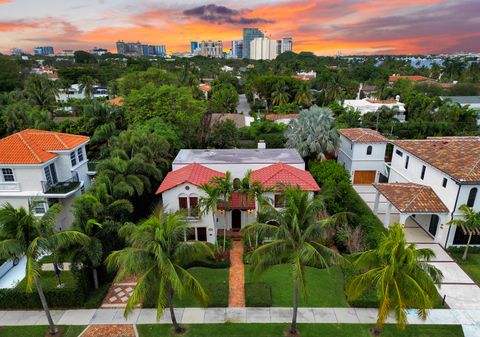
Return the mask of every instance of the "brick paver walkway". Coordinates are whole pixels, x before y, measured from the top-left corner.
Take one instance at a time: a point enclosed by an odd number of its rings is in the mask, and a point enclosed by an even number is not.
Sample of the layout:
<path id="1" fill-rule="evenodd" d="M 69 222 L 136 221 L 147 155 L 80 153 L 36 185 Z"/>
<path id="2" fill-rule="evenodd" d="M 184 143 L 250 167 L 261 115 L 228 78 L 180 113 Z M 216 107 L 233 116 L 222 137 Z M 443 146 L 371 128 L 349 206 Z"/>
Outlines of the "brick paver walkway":
<path id="1" fill-rule="evenodd" d="M 233 248 L 230 253 L 230 259 L 231 263 L 229 275 L 229 307 L 245 307 L 245 299 L 244 276 L 244 266 L 242 257 L 244 251 L 243 246 L 241 241 L 233 241 Z"/>
<path id="2" fill-rule="evenodd" d="M 87 328 L 79 337 L 136 337 L 135 329 L 133 325 L 121 324 L 116 325 L 92 325 Z"/>
<path id="3" fill-rule="evenodd" d="M 136 284 L 136 279 L 132 277 L 126 277 L 119 281 L 113 283 L 108 292 L 107 295 L 103 301 L 101 308 L 125 308 L 127 302 L 130 298 Z"/>

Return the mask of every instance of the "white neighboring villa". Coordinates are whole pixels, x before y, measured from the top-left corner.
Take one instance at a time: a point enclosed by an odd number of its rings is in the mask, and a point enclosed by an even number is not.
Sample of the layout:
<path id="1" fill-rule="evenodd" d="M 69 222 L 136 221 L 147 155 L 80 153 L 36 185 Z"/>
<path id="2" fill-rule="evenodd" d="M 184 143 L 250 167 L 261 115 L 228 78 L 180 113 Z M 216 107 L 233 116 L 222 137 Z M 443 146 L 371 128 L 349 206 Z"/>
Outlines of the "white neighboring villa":
<path id="1" fill-rule="evenodd" d="M 0 204 L 9 203 L 16 207 L 22 206 L 26 208 L 33 202 L 38 203 L 34 209 L 35 215 L 42 216 L 52 204 L 57 203 L 61 204 L 63 208 L 57 219 L 56 230 L 68 229 L 71 225 L 73 220 L 71 209 L 72 201 L 76 195 L 81 195 L 84 188 L 90 185 L 90 181 L 87 164 L 88 160 L 85 146 L 90 139 L 84 136 L 39 130 L 27 129 L 4 138 L 0 140 Z"/>
<path id="2" fill-rule="evenodd" d="M 400 102 L 398 95 L 396 100 L 380 100 L 369 98 L 349 100 L 343 100 L 343 107 L 347 108 L 351 108 L 355 110 L 359 111 L 362 116 L 367 113 L 372 112 L 376 112 L 383 107 L 399 111 L 394 117 L 401 122 L 405 121 L 405 104 Z"/>
<path id="3" fill-rule="evenodd" d="M 384 174 L 388 179 L 388 183 L 378 183 L 378 173 L 373 183 L 375 190 L 375 200 L 371 206 L 376 214 L 379 214 L 386 227 L 396 220 L 404 225 L 408 222 L 420 227 L 436 242 L 444 247 L 466 244 L 468 236 L 464 230 L 455 226 L 447 225 L 448 221 L 461 217 L 460 206 L 465 204 L 477 211 L 480 211 L 480 200 L 477 196 L 480 185 L 480 137 L 433 137 L 423 140 L 392 140 L 393 148 L 391 163 L 384 162 L 385 168 L 383 172 L 377 167 L 377 172 Z M 385 151 L 385 142 L 371 143 L 372 153 Z M 351 166 L 363 165 L 367 154 L 363 152 L 363 156 L 355 157 L 351 161 Z M 480 245 L 480 235 L 473 235 L 471 244 Z M 347 148 L 348 144 L 346 137 L 341 137 L 341 148 Z M 343 129 L 342 134 L 349 133 L 353 129 Z M 360 183 L 371 184 L 372 180 Z M 340 153 L 337 160 L 342 161 Z M 365 129 L 366 134 L 373 132 Z"/>
<path id="4" fill-rule="evenodd" d="M 70 99 L 86 99 L 85 92 L 81 87 L 81 84 L 72 84 L 68 90 L 61 90 L 57 97 L 57 101 L 62 102 L 66 102 Z M 94 85 L 93 98 L 104 98 L 108 99 L 108 92 L 107 88 L 98 85 Z"/>
<path id="5" fill-rule="evenodd" d="M 193 229 L 185 238 L 193 239 L 215 243 L 217 236 L 222 235 L 224 229 L 238 231 L 245 226 L 255 221 L 258 207 L 256 200 L 251 200 L 237 191 L 233 193 L 229 203 L 229 210 L 226 215 L 227 221 L 225 225 L 225 208 L 220 204 L 217 211 L 212 216 L 211 212 L 202 216 L 198 214 L 198 204 L 205 195 L 199 186 L 210 182 L 213 177 L 225 177 L 225 172 L 230 171 L 233 180 L 242 179 L 248 171 L 252 169 L 251 182 L 257 181 L 265 187 L 277 188 L 279 184 L 297 186 L 312 193 L 321 190 L 309 172 L 305 170 L 305 164 L 298 152 L 294 149 L 271 149 L 260 148 L 256 149 L 193 150 L 189 149 L 181 150 L 173 162 L 171 171 L 167 175 L 155 193 L 162 196 L 162 202 L 165 210 L 174 212 L 183 209 L 187 212 L 190 225 Z M 273 201 L 277 207 L 281 206 L 278 196 L 281 192 L 277 189 L 272 192 L 265 193 L 264 197 Z"/>

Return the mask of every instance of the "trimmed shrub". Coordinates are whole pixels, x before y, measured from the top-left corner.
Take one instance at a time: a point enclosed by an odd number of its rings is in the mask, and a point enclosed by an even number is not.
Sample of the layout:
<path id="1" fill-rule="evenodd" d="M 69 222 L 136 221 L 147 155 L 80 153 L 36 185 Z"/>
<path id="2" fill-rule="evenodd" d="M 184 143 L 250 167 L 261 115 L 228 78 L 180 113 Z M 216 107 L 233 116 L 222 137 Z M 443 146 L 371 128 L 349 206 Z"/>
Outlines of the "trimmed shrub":
<path id="1" fill-rule="evenodd" d="M 448 252 L 454 254 L 463 254 L 465 250 L 465 246 L 461 246 L 459 247 L 455 246 L 451 246 L 448 248 Z M 480 254 L 480 247 L 476 246 L 470 246 L 468 252 L 470 254 Z"/>
<path id="2" fill-rule="evenodd" d="M 229 268 L 230 266 L 230 259 L 222 260 L 215 260 L 207 258 L 203 258 L 205 259 L 201 259 L 191 262 L 183 267 L 187 269 L 195 267 L 202 267 L 216 269 L 222 269 Z"/>
<path id="3" fill-rule="evenodd" d="M 272 293 L 271 288 L 268 284 L 264 283 L 245 283 L 245 299 L 247 307 L 272 307 Z"/>
<path id="4" fill-rule="evenodd" d="M 204 286 L 209 296 L 208 307 L 228 307 L 229 286 L 228 283 L 213 283 L 209 284 L 205 284 Z"/>

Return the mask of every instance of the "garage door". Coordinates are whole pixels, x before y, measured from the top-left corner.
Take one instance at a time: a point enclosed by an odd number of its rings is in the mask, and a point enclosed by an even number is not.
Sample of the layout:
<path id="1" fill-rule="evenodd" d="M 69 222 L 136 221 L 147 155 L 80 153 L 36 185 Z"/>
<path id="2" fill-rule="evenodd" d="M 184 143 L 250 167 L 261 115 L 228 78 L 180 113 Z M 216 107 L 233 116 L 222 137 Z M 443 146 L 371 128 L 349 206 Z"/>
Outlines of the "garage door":
<path id="1" fill-rule="evenodd" d="M 377 171 L 355 171 L 354 174 L 354 184 L 370 184 L 374 182 L 375 182 L 376 172 Z"/>

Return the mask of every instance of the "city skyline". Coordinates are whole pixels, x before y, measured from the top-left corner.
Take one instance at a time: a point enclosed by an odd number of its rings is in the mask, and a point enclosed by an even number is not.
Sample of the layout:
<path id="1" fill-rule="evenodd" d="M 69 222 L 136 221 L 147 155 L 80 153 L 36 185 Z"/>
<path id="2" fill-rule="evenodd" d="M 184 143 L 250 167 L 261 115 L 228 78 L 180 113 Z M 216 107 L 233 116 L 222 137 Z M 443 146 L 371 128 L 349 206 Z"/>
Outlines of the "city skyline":
<path id="1" fill-rule="evenodd" d="M 221 40 L 227 47 L 232 40 L 241 40 L 243 27 L 257 27 L 266 33 L 266 37 L 292 36 L 295 40 L 294 52 L 311 51 L 319 55 L 352 54 L 412 54 L 451 53 L 457 51 L 477 51 L 480 38 L 480 2 L 472 0 L 420 0 L 386 1 L 327 0 L 323 1 L 247 0 L 240 5 L 232 1 L 223 1 L 215 5 L 209 1 L 195 0 L 187 2 L 167 0 L 162 1 L 104 0 L 63 2 L 56 0 L 30 1 L 0 0 L 0 52 L 7 53 L 14 47 L 30 52 L 38 45 L 53 45 L 56 50 L 69 49 L 79 49 L 90 50 L 95 46 L 114 51 L 116 40 L 135 41 L 140 40 L 150 44 L 163 44 L 170 51 L 190 51 L 190 41 Z"/>

